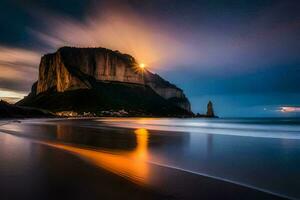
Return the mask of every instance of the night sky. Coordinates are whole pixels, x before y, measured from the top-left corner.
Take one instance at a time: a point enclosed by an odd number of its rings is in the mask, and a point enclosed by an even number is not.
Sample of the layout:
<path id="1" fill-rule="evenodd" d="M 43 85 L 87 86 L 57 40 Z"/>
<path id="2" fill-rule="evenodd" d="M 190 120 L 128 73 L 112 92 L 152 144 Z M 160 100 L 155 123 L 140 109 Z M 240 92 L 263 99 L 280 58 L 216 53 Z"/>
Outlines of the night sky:
<path id="1" fill-rule="evenodd" d="M 190 100 L 194 112 L 205 112 L 207 101 L 212 99 L 217 114 L 223 117 L 300 117 L 300 1 L 276 0 L 253 0 L 225 1 L 209 0 L 205 1 L 195 0 L 121 0 L 117 1 L 47 0 L 0 0 L 0 97 L 12 101 L 22 97 L 28 93 L 33 82 L 37 80 L 39 60 L 42 54 L 53 52 L 61 46 L 104 47 L 131 54 L 151 71 L 159 74 L 183 89 Z"/>

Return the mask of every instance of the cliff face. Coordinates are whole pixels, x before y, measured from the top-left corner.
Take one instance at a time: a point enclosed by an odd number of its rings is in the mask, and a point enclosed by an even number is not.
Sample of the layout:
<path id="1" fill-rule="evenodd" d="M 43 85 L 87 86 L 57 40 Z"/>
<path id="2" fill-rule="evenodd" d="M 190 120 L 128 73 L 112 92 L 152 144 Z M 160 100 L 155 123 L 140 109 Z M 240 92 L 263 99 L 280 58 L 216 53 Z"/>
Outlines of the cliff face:
<path id="1" fill-rule="evenodd" d="M 188 112 L 191 112 L 190 104 L 188 100 L 181 89 L 170 83 L 159 76 L 144 69 L 143 71 L 140 70 L 137 63 L 133 57 L 129 55 L 103 48 L 80 48 L 64 47 L 52 54 L 48 54 L 42 57 L 39 69 L 39 75 L 37 84 L 32 87 L 32 92 L 29 96 L 33 97 L 51 91 L 60 93 L 85 89 L 93 89 L 99 83 L 119 83 L 139 85 L 151 89 L 162 98 Z"/>
<path id="2" fill-rule="evenodd" d="M 169 100 L 180 107 L 188 111 L 191 111 L 191 108 L 189 100 L 188 100 L 183 92 L 183 90 L 174 85 L 160 77 L 159 75 L 146 71 L 144 77 L 145 81 L 145 85 L 146 84 L 152 88 L 155 92 L 164 98 Z"/>
<path id="3" fill-rule="evenodd" d="M 73 48 L 66 47 L 59 49 L 55 54 L 48 54 L 42 57 L 39 69 L 39 76 L 37 88 L 37 94 L 44 92 L 50 89 L 54 89 L 59 92 L 71 90 L 91 88 L 88 78 L 92 77 L 100 81 L 116 81 L 129 83 L 144 84 L 144 81 L 141 73 L 134 72 L 134 69 L 137 65 L 133 57 L 128 55 L 102 48 Z"/>

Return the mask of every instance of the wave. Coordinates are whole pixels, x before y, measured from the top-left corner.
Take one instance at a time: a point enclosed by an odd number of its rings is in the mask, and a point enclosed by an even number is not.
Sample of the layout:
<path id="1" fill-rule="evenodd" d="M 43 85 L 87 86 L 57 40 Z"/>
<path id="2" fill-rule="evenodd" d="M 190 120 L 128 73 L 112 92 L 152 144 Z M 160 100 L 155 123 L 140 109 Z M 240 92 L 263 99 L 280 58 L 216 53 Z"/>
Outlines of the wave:
<path id="1" fill-rule="evenodd" d="M 300 126 L 297 122 L 292 125 L 290 123 L 279 123 L 267 121 L 267 123 L 263 123 L 263 121 L 258 122 L 254 122 L 249 120 L 245 122 L 239 122 L 231 120 L 213 120 L 191 119 L 159 119 L 147 118 L 125 119 L 112 119 L 98 119 L 97 121 L 103 123 L 108 126 L 137 129 L 138 128 L 144 128 L 149 130 L 166 131 L 181 132 L 185 132 L 207 134 L 231 135 L 234 136 L 260 137 L 267 138 L 292 139 L 300 139 Z"/>

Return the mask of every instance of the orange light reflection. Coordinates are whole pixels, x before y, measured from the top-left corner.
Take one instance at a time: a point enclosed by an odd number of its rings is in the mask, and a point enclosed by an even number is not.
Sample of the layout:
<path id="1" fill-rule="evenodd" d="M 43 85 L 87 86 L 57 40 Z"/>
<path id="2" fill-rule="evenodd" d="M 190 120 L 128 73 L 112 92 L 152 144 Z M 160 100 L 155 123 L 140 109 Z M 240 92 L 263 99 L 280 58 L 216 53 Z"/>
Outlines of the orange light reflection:
<path id="1" fill-rule="evenodd" d="M 52 147 L 58 148 L 75 154 L 99 167 L 103 168 L 109 171 L 132 181 L 139 184 L 146 184 L 149 180 L 149 169 L 148 165 L 146 161 L 148 157 L 148 138 L 149 132 L 145 129 L 138 129 L 134 131 L 137 139 L 137 145 L 135 149 L 131 152 L 123 151 L 118 152 L 114 151 L 98 151 L 90 149 L 85 149 L 74 146 L 67 145 L 47 142 L 40 142 Z"/>

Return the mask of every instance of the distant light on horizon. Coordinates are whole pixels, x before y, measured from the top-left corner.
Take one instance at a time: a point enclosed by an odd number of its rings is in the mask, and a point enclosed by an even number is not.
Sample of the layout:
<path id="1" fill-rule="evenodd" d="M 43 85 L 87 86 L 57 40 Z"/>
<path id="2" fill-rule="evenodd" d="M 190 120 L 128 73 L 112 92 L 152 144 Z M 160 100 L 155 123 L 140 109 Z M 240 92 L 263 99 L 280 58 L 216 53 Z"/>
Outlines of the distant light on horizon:
<path id="1" fill-rule="evenodd" d="M 5 97 L 21 98 L 23 98 L 26 94 L 24 93 L 12 91 L 0 89 L 0 98 Z"/>
<path id="2" fill-rule="evenodd" d="M 300 112 L 300 107 L 285 106 L 283 107 L 282 108 L 281 106 L 280 111 L 285 113 L 288 112 L 286 113 L 291 112 Z"/>
<path id="3" fill-rule="evenodd" d="M 25 96 L 26 96 L 26 94 L 22 92 L 12 91 L 1 89 L 0 90 L 0 99 L 7 101 L 10 103 L 14 103 L 21 99 Z"/>

